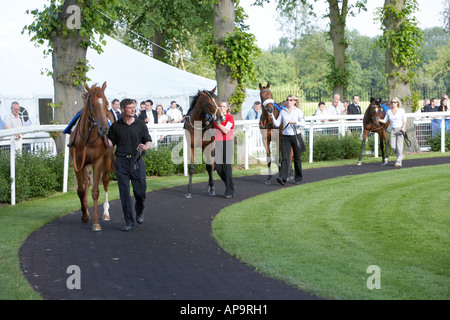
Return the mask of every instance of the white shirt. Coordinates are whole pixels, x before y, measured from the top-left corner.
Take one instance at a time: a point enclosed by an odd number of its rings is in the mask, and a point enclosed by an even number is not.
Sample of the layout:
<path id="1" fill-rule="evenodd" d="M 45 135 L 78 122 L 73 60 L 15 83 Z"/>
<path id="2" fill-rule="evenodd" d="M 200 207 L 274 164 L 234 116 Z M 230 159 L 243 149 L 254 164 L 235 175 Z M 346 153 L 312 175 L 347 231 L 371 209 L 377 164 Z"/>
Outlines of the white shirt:
<path id="1" fill-rule="evenodd" d="M 169 118 L 173 121 L 177 121 L 182 119 L 183 117 L 180 110 L 176 108 L 170 108 L 167 112 L 166 114 L 168 118 Z"/>
<path id="2" fill-rule="evenodd" d="M 166 115 L 165 114 L 161 114 L 163 115 L 159 116 L 158 120 L 158 124 L 164 123 L 165 122 L 163 121 L 168 122 L 168 119 Z"/>
<path id="3" fill-rule="evenodd" d="M 275 126 L 275 127 L 279 127 L 283 122 L 284 129 L 283 127 L 283 135 L 295 135 L 295 133 L 291 125 L 287 125 L 288 123 L 292 121 L 296 122 L 295 124 L 297 127 L 302 126 L 302 127 L 306 126 L 306 122 L 305 122 L 303 114 L 301 110 L 295 107 L 294 106 L 290 114 L 287 110 L 287 108 L 282 110 L 276 120 L 274 116 L 273 118 L 273 122 Z"/>
<path id="4" fill-rule="evenodd" d="M 314 116 L 324 116 L 328 115 L 327 109 L 324 108 L 323 111 L 318 108 L 313 115 Z M 316 123 L 320 123 L 321 122 L 326 120 L 316 120 Z"/>
<path id="5" fill-rule="evenodd" d="M 403 127 L 404 122 L 406 122 L 406 119 L 405 110 L 401 108 L 399 109 L 398 109 L 395 115 L 393 114 L 391 109 L 387 111 L 386 118 L 385 116 L 384 120 L 386 123 L 389 119 L 390 121 L 391 127 L 395 129 L 399 129 Z"/>
<path id="6" fill-rule="evenodd" d="M 9 128 L 13 128 L 22 127 L 25 125 L 21 116 L 15 117 L 11 112 L 10 114 L 6 116 L 5 123 L 8 127 Z"/>
<path id="7" fill-rule="evenodd" d="M 331 105 L 326 109 L 327 113 L 327 114 L 332 115 L 340 115 L 341 113 L 339 109 L 339 105 L 338 107 L 334 107 L 334 105 Z"/>

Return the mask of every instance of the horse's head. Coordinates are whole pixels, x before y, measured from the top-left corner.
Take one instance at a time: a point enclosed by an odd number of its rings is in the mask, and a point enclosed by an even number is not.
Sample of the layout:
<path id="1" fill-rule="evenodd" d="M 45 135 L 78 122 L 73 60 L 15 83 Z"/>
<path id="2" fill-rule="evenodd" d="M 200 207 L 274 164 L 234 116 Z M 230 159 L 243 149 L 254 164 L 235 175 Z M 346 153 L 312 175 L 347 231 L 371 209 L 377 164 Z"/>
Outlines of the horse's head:
<path id="1" fill-rule="evenodd" d="M 371 98 L 370 100 L 370 104 L 368 109 L 370 122 L 374 124 L 376 127 L 380 127 L 384 125 L 380 121 L 379 122 L 380 118 L 384 118 L 384 114 L 383 110 L 384 110 L 381 104 L 382 99 L 380 98 L 376 98 L 378 99 Z"/>
<path id="2" fill-rule="evenodd" d="M 205 91 L 199 91 L 198 94 L 198 98 L 202 97 L 202 99 L 198 99 L 198 102 L 201 102 L 202 104 L 203 111 L 208 115 L 215 121 L 219 121 L 221 122 L 225 121 L 225 115 L 224 115 L 219 107 L 219 103 L 218 98 L 215 94 L 215 88 L 214 89 L 210 91 L 203 90 Z"/>
<path id="3" fill-rule="evenodd" d="M 274 107 L 274 101 L 272 96 L 272 92 L 270 90 L 270 84 L 268 81 L 266 86 L 262 86 L 260 82 L 259 84 L 260 92 L 261 103 L 263 107 L 263 109 L 269 113 L 273 113 Z"/>
<path id="4" fill-rule="evenodd" d="M 107 120 L 108 116 L 108 102 L 104 93 L 106 87 L 106 83 L 105 81 L 101 88 L 95 84 L 90 87 L 85 83 L 85 88 L 87 92 L 85 94 L 85 108 L 87 118 L 90 128 L 97 127 L 98 135 L 104 136 L 108 133 L 109 127 Z"/>

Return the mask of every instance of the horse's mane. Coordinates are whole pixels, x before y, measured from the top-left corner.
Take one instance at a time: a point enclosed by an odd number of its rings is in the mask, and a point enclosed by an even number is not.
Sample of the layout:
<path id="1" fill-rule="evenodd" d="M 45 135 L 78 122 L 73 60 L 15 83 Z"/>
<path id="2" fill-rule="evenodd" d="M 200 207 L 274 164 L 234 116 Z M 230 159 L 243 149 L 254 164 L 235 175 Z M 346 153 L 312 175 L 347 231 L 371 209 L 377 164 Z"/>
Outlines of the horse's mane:
<path id="1" fill-rule="evenodd" d="M 194 109 L 195 105 L 196 105 L 200 95 L 200 91 L 201 92 L 207 93 L 209 91 L 205 90 L 198 90 L 196 97 L 195 95 L 186 114 L 187 116 L 190 112 L 190 111 Z"/>

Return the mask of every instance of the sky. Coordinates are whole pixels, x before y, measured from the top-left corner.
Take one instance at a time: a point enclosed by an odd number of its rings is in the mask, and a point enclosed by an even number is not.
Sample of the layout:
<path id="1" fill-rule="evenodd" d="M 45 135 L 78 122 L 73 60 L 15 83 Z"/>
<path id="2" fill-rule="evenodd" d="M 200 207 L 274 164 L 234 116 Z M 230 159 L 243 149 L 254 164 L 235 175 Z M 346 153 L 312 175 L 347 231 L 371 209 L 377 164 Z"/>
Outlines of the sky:
<path id="1" fill-rule="evenodd" d="M 269 4 L 265 4 L 263 8 L 251 5 L 255 0 L 241 0 L 241 5 L 249 16 L 246 22 L 250 27 L 249 32 L 255 34 L 259 48 L 266 50 L 273 46 L 278 45 L 278 41 L 283 35 L 279 28 L 279 16 L 275 11 L 275 0 L 271 0 Z M 6 35 L 10 26 L 19 24 L 21 26 L 31 22 L 31 16 L 25 14 L 19 19 L 11 20 L 8 11 L 17 10 L 23 11 L 23 8 L 42 8 L 43 4 L 50 2 L 43 0 L 0 0 L 0 18 L 3 23 L 3 30 L 0 30 L 0 48 L 5 46 L 8 36 Z M 374 8 L 383 6 L 385 0 L 368 0 L 367 8 L 367 12 L 362 12 L 356 17 L 347 17 L 347 26 L 350 30 L 354 29 L 358 30 L 360 34 L 372 37 L 381 34 L 380 25 L 374 21 Z M 445 0 L 418 0 L 419 6 L 419 12 L 416 14 L 419 21 L 419 25 L 422 29 L 437 26 L 443 26 L 443 19 L 442 15 Z M 327 7 L 325 0 L 318 0 L 315 5 L 319 12 L 317 15 L 317 22 L 320 27 L 325 30 L 327 29 L 328 19 L 321 18 L 321 15 L 326 12 Z M 350 4 L 356 2 L 356 0 L 349 0 Z"/>
<path id="2" fill-rule="evenodd" d="M 266 50 L 273 46 L 277 46 L 279 40 L 283 35 L 279 28 L 279 15 L 275 12 L 276 6 L 274 0 L 269 4 L 265 4 L 263 8 L 251 5 L 255 0 L 240 0 L 241 5 L 249 16 L 246 22 L 250 28 L 249 33 L 253 33 L 256 37 L 258 45 L 261 49 Z M 351 30 L 356 29 L 362 35 L 373 37 L 381 34 L 380 28 L 380 24 L 374 21 L 374 11 L 376 7 L 382 7 L 385 0 L 368 0 L 367 8 L 367 12 L 362 12 L 355 17 L 347 16 L 347 28 Z M 419 11 L 416 15 L 419 22 L 419 27 L 423 29 L 438 26 L 444 26 L 442 13 L 444 10 L 444 0 L 418 0 L 419 7 Z M 317 14 L 317 22 L 320 27 L 325 30 L 327 29 L 328 19 L 321 18 L 321 14 Z M 326 12 L 326 0 L 318 0 L 316 6 L 322 14 Z M 351 4 L 357 1 L 350 0 Z M 288 21 L 283 21 L 283 23 L 288 23 Z"/>

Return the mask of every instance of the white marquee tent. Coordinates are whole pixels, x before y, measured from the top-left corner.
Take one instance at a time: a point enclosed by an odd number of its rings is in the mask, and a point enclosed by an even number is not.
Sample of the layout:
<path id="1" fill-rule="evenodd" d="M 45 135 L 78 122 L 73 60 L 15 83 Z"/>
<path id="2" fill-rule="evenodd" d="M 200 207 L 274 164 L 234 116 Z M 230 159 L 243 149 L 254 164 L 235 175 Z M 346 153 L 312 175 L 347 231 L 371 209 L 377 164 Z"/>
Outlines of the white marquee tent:
<path id="1" fill-rule="evenodd" d="M 186 111 L 189 104 L 189 97 L 204 89 L 211 90 L 216 86 L 216 81 L 195 75 L 163 63 L 128 47 L 110 37 L 104 37 L 107 43 L 100 55 L 93 50 L 88 50 L 87 58 L 93 68 L 88 75 L 92 83 L 102 84 L 107 80 L 107 88 L 105 93 L 109 101 L 115 98 L 121 99 L 126 97 L 135 99 L 139 102 L 148 99 L 152 99 L 154 103 L 161 101 L 166 109 L 169 105 L 170 101 L 175 100 Z M 18 0 L 9 8 L 0 11 L 0 115 L 3 119 L 10 111 L 11 101 L 17 101 L 28 112 L 29 118 L 33 124 L 39 124 L 39 105 L 40 99 L 53 99 L 53 85 L 52 78 L 41 72 L 47 70 L 52 71 L 52 64 L 51 57 L 44 58 L 43 53 L 44 47 L 35 47 L 27 33 L 21 34 L 23 26 L 30 23 L 30 16 L 23 13 L 28 9 L 36 8 L 36 2 L 28 0 Z M 254 90 L 249 90 L 249 96 L 246 100 L 243 107 L 244 117 L 254 101 L 259 99 L 259 93 Z"/>

